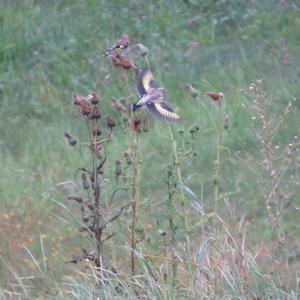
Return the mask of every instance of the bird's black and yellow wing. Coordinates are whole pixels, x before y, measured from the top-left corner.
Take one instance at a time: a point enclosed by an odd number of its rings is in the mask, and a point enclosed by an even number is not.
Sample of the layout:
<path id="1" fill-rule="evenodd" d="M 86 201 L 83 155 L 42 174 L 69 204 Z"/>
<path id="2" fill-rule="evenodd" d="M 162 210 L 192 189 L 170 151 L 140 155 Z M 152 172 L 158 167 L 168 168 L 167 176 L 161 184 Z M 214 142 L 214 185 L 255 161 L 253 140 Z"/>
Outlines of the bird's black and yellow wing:
<path id="1" fill-rule="evenodd" d="M 161 102 L 157 103 L 153 102 L 146 105 L 148 109 L 153 115 L 162 120 L 165 120 L 171 122 L 176 122 L 180 120 L 180 116 L 172 110 L 172 108 L 165 102 Z"/>
<path id="2" fill-rule="evenodd" d="M 148 69 L 145 70 L 140 72 L 139 72 L 137 76 L 137 90 L 141 98 L 142 97 L 148 92 L 150 87 L 154 87 L 156 86 L 152 72 Z"/>

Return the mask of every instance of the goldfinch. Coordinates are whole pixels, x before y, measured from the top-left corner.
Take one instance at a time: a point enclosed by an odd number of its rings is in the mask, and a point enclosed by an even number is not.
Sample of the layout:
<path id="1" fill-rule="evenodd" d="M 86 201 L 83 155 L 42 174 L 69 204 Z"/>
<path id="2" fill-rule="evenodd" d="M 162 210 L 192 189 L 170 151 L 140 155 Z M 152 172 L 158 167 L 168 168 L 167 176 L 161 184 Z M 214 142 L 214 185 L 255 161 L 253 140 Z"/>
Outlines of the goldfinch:
<path id="1" fill-rule="evenodd" d="M 137 90 L 141 98 L 138 102 L 132 105 L 132 110 L 134 111 L 141 107 L 145 107 L 156 117 L 162 120 L 173 122 L 177 122 L 180 118 L 178 114 L 174 112 L 170 106 L 169 106 L 165 100 L 167 91 L 164 87 L 160 87 L 155 83 L 153 75 L 150 70 L 146 70 L 137 74 Z"/>
<path id="2" fill-rule="evenodd" d="M 129 44 L 129 38 L 127 34 L 123 33 L 122 33 L 119 39 L 108 49 L 106 51 L 103 55 L 104 56 L 111 56 L 122 55 L 126 54 Z"/>

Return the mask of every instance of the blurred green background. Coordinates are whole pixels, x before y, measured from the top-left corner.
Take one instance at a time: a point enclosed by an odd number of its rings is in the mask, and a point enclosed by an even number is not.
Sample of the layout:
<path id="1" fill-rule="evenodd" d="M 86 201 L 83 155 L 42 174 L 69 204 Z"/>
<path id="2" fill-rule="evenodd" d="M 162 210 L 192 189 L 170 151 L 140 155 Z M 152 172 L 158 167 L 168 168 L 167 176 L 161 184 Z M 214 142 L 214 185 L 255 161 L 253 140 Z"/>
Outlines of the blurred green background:
<path id="1" fill-rule="evenodd" d="M 18 240 L 17 244 L 28 243 L 26 235 L 30 235 L 34 243 L 38 234 L 47 231 L 46 227 L 58 221 L 49 221 L 48 217 L 53 211 L 53 201 L 64 201 L 54 187 L 64 181 L 72 180 L 75 168 L 83 166 L 78 153 L 67 144 L 63 137 L 65 130 L 84 140 L 85 129 L 71 101 L 73 91 L 86 96 L 91 90 L 100 94 L 103 113 L 117 115 L 111 108 L 111 97 L 127 96 L 129 92 L 124 82 L 125 70 L 113 67 L 109 59 L 101 56 L 123 31 L 128 34 L 132 44 L 141 43 L 150 50 L 148 57 L 157 81 L 167 88 L 169 101 L 178 110 L 183 122 L 172 126 L 176 139 L 180 140 L 179 128 L 187 131 L 193 123 L 198 123 L 201 129 L 197 136 L 193 158 L 186 163 L 183 170 L 188 185 L 196 195 L 203 195 L 204 209 L 211 209 L 215 153 L 215 137 L 211 130 L 212 124 L 203 103 L 213 117 L 218 118 L 218 108 L 204 93 L 208 91 L 222 91 L 225 96 L 223 107 L 229 117 L 229 127 L 224 133 L 223 139 L 224 149 L 221 154 L 221 191 L 232 193 L 231 201 L 237 205 L 240 211 L 248 215 L 254 228 L 264 222 L 263 203 L 257 174 L 247 167 L 261 158 L 260 145 L 252 129 L 252 112 L 246 107 L 253 101 L 240 90 L 248 91 L 250 83 L 257 79 L 262 79 L 267 92 L 273 100 L 274 113 L 280 112 L 293 97 L 300 98 L 300 1 L 268 0 L 217 0 L 153 1 L 47 0 L 1 0 L 0 5 L 0 183 L 0 203 L 3 213 L 2 220 L 8 224 L 1 233 L 5 242 L 10 236 L 6 236 L 12 225 L 9 221 L 13 219 L 24 228 L 24 219 L 32 223 L 27 232 L 10 238 Z M 171 146 L 168 133 L 168 125 L 150 117 L 150 131 L 141 136 L 142 169 L 141 198 L 159 201 L 167 189 L 162 181 L 165 177 L 165 166 L 171 162 L 170 153 Z M 294 237 L 299 237 L 299 198 L 298 171 L 293 170 L 293 178 L 285 178 L 285 187 L 292 190 L 292 200 L 287 212 L 286 228 Z M 294 136 L 299 134 L 299 100 L 276 138 L 277 145 L 289 143 Z M 119 137 L 114 141 L 106 171 L 107 175 L 112 175 L 115 160 L 123 157 L 123 152 L 127 146 L 126 138 L 119 127 L 114 134 Z M 200 99 L 193 98 L 186 87 L 190 83 L 202 93 Z M 135 91 L 135 82 L 133 72 L 129 72 L 130 93 Z M 145 66 L 144 60 L 136 55 L 133 62 L 141 67 Z M 5 250 L 0 251 L 6 257 Z"/>

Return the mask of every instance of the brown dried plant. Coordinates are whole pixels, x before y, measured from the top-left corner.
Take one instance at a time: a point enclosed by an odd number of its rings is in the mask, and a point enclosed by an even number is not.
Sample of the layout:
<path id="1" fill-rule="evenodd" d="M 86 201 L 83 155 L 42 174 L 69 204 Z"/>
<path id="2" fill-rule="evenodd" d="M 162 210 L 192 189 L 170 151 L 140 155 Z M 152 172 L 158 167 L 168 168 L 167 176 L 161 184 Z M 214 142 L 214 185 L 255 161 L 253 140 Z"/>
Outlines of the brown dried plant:
<path id="1" fill-rule="evenodd" d="M 84 233 L 88 233 L 93 239 L 95 243 L 95 248 L 87 250 L 83 248 L 80 253 L 73 256 L 70 262 L 75 263 L 82 261 L 87 260 L 93 263 L 100 283 L 106 278 L 105 270 L 112 270 L 113 268 L 104 257 L 103 248 L 104 243 L 112 237 L 113 233 L 108 234 L 104 233 L 108 226 L 119 218 L 126 205 L 120 207 L 116 210 L 111 210 L 101 199 L 101 184 L 103 180 L 104 172 L 104 166 L 107 160 L 107 147 L 112 137 L 112 132 L 117 123 L 109 115 L 104 123 L 107 128 L 105 131 L 105 136 L 103 136 L 103 130 L 100 124 L 102 114 L 99 103 L 99 99 L 93 91 L 88 96 L 84 97 L 77 94 L 73 94 L 73 104 L 78 106 L 82 119 L 86 125 L 88 136 L 88 142 L 79 143 L 70 133 L 65 133 L 65 136 L 71 146 L 75 146 L 79 144 L 80 150 L 87 149 L 89 153 L 89 160 L 90 164 L 76 170 L 75 179 L 80 172 L 80 177 L 83 191 L 81 194 L 69 195 L 68 199 L 80 205 L 81 217 L 83 226 L 79 230 Z"/>
<path id="2" fill-rule="evenodd" d="M 293 193 L 291 189 L 284 188 L 284 183 L 288 172 L 293 172 L 293 164 L 296 152 L 299 148 L 300 142 L 297 134 L 291 137 L 288 144 L 279 146 L 277 139 L 277 135 L 283 127 L 285 120 L 292 111 L 294 99 L 288 101 L 285 107 L 279 112 L 274 110 L 274 99 L 268 96 L 264 89 L 262 80 L 257 80 L 249 86 L 250 93 L 248 95 L 254 100 L 250 108 L 253 113 L 253 129 L 256 137 L 259 142 L 262 156 L 260 166 L 264 171 L 265 175 L 261 177 L 259 182 L 261 192 L 265 201 L 265 205 L 270 226 L 275 231 L 280 241 L 281 237 L 280 218 L 289 205 Z"/>

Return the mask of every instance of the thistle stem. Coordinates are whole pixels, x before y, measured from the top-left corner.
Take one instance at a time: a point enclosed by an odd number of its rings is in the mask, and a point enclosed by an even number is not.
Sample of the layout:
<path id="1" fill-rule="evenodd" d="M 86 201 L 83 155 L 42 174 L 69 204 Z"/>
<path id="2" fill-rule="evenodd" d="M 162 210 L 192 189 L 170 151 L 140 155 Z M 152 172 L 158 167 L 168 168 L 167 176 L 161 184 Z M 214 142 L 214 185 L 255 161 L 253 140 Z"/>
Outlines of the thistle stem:
<path id="1" fill-rule="evenodd" d="M 223 118 L 222 117 L 220 105 L 218 105 L 218 120 L 217 124 L 215 123 L 214 123 L 216 127 L 216 135 L 217 133 L 216 140 L 216 152 L 215 169 L 215 173 L 213 177 L 214 191 L 214 211 L 218 213 L 219 205 L 219 187 L 221 172 L 221 151 L 223 130 L 222 125 Z"/>
<path id="2" fill-rule="evenodd" d="M 179 156 L 178 157 L 177 145 L 176 141 L 174 138 L 171 128 L 170 124 L 167 126 L 169 127 L 169 131 L 172 144 L 174 163 L 174 165 L 177 177 L 179 184 L 181 202 L 182 210 L 182 214 L 184 222 L 184 226 L 186 241 L 186 247 L 187 259 L 189 274 L 192 275 L 191 254 L 190 234 L 189 227 L 187 217 L 186 201 L 185 196 L 183 190 L 183 183 L 181 170 L 180 166 L 181 162 Z M 190 280 L 191 282 L 191 278 L 189 278 Z"/>

